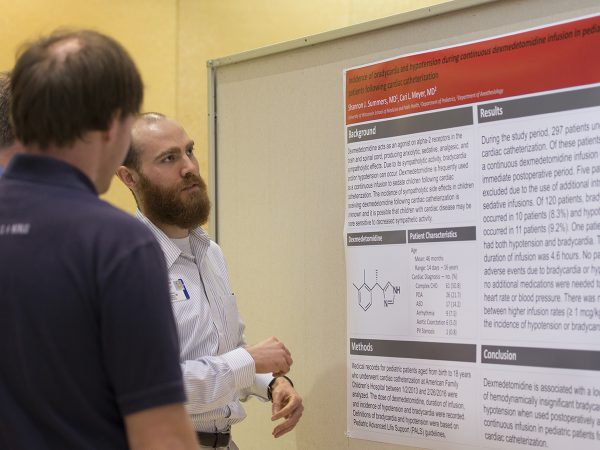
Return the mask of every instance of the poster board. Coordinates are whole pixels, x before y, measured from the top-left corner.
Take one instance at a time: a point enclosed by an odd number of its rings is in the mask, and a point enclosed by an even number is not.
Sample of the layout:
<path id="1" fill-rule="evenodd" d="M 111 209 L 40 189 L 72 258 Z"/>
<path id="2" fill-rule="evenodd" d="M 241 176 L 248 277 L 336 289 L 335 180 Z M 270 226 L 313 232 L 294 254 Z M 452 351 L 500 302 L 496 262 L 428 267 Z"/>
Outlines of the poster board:
<path id="1" fill-rule="evenodd" d="M 503 0 L 494 2 L 454 2 L 381 22 L 376 26 L 352 30 L 212 62 L 213 113 L 211 123 L 215 154 L 211 157 L 216 208 L 214 229 L 225 253 L 241 311 L 248 327 L 248 340 L 252 342 L 271 334 L 278 336 L 292 349 L 295 362 L 292 374 L 305 398 L 307 410 L 297 430 L 286 441 L 273 441 L 270 435 L 271 422 L 265 419 L 264 405 L 249 404 L 249 418 L 235 430 L 239 440 L 248 448 L 332 448 L 369 449 L 402 448 L 395 445 L 348 438 L 346 415 L 349 342 L 347 338 L 347 289 L 354 281 L 346 278 L 344 229 L 346 197 L 345 191 L 346 175 L 343 75 L 345 69 L 399 56 L 487 38 L 599 12 L 600 8 L 596 1 Z"/>
<path id="2" fill-rule="evenodd" d="M 597 294 L 600 283 L 600 207 L 600 65 L 589 51 L 600 47 L 600 15 L 593 15 L 473 42 L 407 55 L 349 69 L 345 73 L 347 154 L 347 280 L 354 280 L 348 291 L 348 329 L 351 362 L 347 418 L 351 436 L 438 449 L 523 448 L 598 448 L 600 418 L 600 298 Z"/>

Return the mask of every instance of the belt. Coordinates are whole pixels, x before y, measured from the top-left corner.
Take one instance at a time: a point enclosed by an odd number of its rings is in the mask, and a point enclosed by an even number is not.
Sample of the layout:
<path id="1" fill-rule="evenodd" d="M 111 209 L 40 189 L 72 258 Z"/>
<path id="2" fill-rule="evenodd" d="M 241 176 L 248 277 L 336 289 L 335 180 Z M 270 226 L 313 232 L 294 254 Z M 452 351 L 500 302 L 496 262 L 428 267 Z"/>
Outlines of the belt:
<path id="1" fill-rule="evenodd" d="M 203 446 L 215 448 L 226 447 L 229 445 L 231 438 L 231 433 L 227 432 L 221 433 L 196 432 L 199 443 Z"/>

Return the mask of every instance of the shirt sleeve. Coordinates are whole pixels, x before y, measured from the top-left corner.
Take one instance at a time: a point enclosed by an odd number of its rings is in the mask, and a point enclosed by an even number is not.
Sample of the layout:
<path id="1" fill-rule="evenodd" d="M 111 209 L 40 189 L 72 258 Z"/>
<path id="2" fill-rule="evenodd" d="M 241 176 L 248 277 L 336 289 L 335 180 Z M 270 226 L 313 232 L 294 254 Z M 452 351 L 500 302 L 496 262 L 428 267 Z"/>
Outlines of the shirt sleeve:
<path id="1" fill-rule="evenodd" d="M 273 377 L 271 373 L 263 374 L 254 373 L 254 378 L 252 384 L 249 386 L 239 390 L 239 396 L 241 401 L 246 401 L 248 397 L 253 396 L 265 401 L 268 401 L 268 396 L 267 389 L 270 382 L 272 381 Z M 244 322 L 240 318 L 239 325 L 239 329 L 240 339 L 239 343 L 240 347 L 246 347 L 246 338 L 244 334 L 245 326 Z"/>
<path id="2" fill-rule="evenodd" d="M 238 397 L 238 393 L 250 387 L 255 379 L 255 364 L 253 359 L 244 348 L 237 348 L 218 356 L 207 356 L 194 360 L 184 361 L 181 365 L 185 381 L 185 387 L 188 400 L 186 408 L 190 414 L 201 414 L 227 405 Z"/>
<path id="3" fill-rule="evenodd" d="M 269 384 L 273 379 L 273 375 L 269 373 L 267 374 L 256 374 L 255 376 L 254 383 L 247 389 L 243 390 L 240 394 L 240 399 L 245 402 L 250 396 L 255 397 L 260 399 L 264 401 L 268 401 L 268 396 L 267 389 Z"/>
<path id="4" fill-rule="evenodd" d="M 179 344 L 170 301 L 164 257 L 158 245 L 153 241 L 138 246 L 122 256 L 112 265 L 110 270 L 99 282 L 100 293 L 102 350 L 105 364 L 121 413 L 125 415 L 151 408 L 174 403 L 184 403 L 185 396 L 179 358 Z"/>

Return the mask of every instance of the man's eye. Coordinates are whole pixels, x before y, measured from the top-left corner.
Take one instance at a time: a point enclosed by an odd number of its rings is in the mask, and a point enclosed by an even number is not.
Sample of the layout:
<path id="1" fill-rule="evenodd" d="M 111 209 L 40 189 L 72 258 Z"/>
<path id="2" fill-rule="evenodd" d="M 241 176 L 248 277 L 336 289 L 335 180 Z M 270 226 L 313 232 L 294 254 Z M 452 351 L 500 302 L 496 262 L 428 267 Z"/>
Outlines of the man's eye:
<path id="1" fill-rule="evenodd" d="M 186 151 L 187 155 L 192 155 L 194 152 L 194 148 L 192 147 L 188 148 Z"/>
<path id="2" fill-rule="evenodd" d="M 171 162 L 175 160 L 173 159 L 175 159 L 173 155 L 167 155 L 169 156 L 164 157 L 162 161 L 163 162 Z"/>

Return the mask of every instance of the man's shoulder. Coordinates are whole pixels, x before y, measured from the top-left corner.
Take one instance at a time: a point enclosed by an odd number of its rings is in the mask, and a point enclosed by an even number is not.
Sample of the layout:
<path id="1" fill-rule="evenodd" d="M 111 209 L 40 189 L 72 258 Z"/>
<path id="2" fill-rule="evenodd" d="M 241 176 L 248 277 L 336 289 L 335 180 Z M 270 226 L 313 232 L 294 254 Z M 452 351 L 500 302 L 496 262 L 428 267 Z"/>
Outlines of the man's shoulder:
<path id="1" fill-rule="evenodd" d="M 219 273 L 221 273 L 221 276 L 227 277 L 228 270 L 227 265 L 223 251 L 219 245 L 219 244 L 210 239 L 206 255 L 207 260 L 212 266 L 217 268 Z"/>
<path id="2" fill-rule="evenodd" d="M 211 256 L 217 257 L 224 260 L 223 252 L 219 244 L 216 243 L 206 231 L 199 227 L 193 231 L 192 235 L 207 248 L 207 254 Z"/>
<path id="3" fill-rule="evenodd" d="M 64 229 L 72 230 L 74 240 L 80 242 L 83 248 L 102 254 L 119 254 L 126 253 L 138 247 L 150 244 L 156 245 L 156 240 L 150 231 L 130 214 L 117 208 L 105 201 L 97 198 L 82 204 L 77 202 L 72 205 L 78 208 L 61 220 L 66 221 Z"/>
<path id="4" fill-rule="evenodd" d="M 2 178 L 4 185 L 0 186 L 0 198 L 10 200 L 0 206 L 0 215 L 17 217 L 21 222 L 29 222 L 46 232 L 40 234 L 40 238 L 47 239 L 48 235 L 54 233 L 56 237 L 68 234 L 74 242 L 82 240 L 94 242 L 98 239 L 126 243 L 141 240 L 154 242 L 154 238 L 148 229 L 128 213 L 97 197 L 97 195 L 87 190 L 61 186 L 51 186 L 19 180 L 9 180 Z"/>
<path id="5" fill-rule="evenodd" d="M 105 201 L 100 200 L 94 209 L 90 211 L 89 219 L 94 219 L 93 227 L 98 231 L 109 231 L 108 235 L 112 236 L 115 239 L 131 243 L 141 241 L 146 242 L 148 241 L 155 242 L 155 239 L 151 231 L 132 215 L 124 211 L 117 208 Z"/>
<path id="6" fill-rule="evenodd" d="M 98 198 L 97 201 L 90 201 L 80 205 L 82 215 L 85 215 L 104 224 L 111 224 L 114 226 L 121 226 L 127 228 L 133 227 L 139 229 L 145 229 L 131 214 L 114 206 L 106 201 Z"/>
<path id="7" fill-rule="evenodd" d="M 55 222 L 76 223 L 91 229 L 95 228 L 108 230 L 108 226 L 113 230 L 122 229 L 146 230 L 133 216 L 101 199 L 94 193 L 87 190 L 57 185 L 46 185 L 39 183 L 24 182 L 19 179 L 10 180 L 1 179 L 6 182 L 6 186 L 0 186 L 0 191 L 9 199 L 13 199 L 15 204 L 7 209 L 19 210 L 19 205 L 24 205 L 28 208 L 26 214 L 33 218 L 42 219 L 49 223 Z"/>
<path id="8" fill-rule="evenodd" d="M 134 227 L 140 229 L 146 229 L 134 216 L 127 212 L 114 206 L 106 201 L 99 198 L 99 201 L 95 203 L 93 210 L 99 219 L 103 221 L 112 223 L 116 226 Z"/>
<path id="9" fill-rule="evenodd" d="M 210 240 L 209 243 L 208 252 L 222 259 L 224 259 L 224 253 L 222 249 L 219 244 L 212 240 Z"/>

